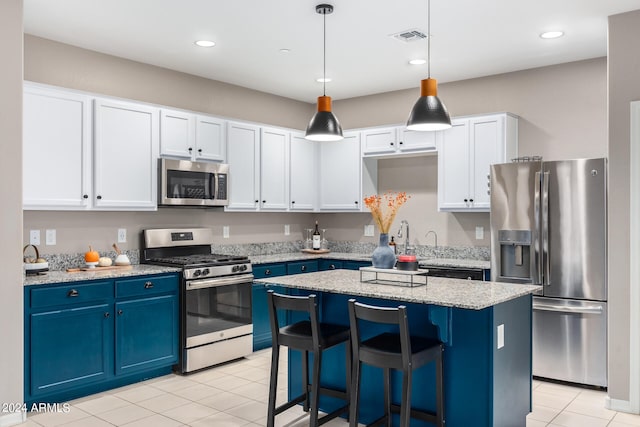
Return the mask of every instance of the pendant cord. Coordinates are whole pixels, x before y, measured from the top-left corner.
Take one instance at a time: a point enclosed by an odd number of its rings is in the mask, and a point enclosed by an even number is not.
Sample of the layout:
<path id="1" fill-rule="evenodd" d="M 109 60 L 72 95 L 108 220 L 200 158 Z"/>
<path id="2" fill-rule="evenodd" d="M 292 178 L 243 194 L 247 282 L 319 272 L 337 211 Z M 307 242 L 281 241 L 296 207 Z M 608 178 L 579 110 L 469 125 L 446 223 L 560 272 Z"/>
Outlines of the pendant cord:
<path id="1" fill-rule="evenodd" d="M 428 44 L 428 77 L 430 80 L 430 55 L 431 51 L 430 44 L 431 39 L 430 26 L 430 0 L 428 0 L 428 12 L 427 10 L 428 20 L 427 34 Z"/>
<path id="2" fill-rule="evenodd" d="M 326 96 L 326 11 L 324 11 L 323 14 L 323 96 Z"/>

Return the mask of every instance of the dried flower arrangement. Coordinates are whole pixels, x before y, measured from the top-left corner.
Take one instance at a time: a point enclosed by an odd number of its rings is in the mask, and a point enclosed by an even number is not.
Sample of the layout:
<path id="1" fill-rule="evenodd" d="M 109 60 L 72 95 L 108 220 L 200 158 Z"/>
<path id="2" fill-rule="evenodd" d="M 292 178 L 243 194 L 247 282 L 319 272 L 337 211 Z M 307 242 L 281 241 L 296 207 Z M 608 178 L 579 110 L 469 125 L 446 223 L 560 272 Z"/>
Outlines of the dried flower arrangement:
<path id="1" fill-rule="evenodd" d="M 368 207 L 381 233 L 388 233 L 399 208 L 411 197 L 404 192 L 397 192 L 387 191 L 382 196 L 378 195 L 374 195 L 364 198 L 365 205 Z"/>

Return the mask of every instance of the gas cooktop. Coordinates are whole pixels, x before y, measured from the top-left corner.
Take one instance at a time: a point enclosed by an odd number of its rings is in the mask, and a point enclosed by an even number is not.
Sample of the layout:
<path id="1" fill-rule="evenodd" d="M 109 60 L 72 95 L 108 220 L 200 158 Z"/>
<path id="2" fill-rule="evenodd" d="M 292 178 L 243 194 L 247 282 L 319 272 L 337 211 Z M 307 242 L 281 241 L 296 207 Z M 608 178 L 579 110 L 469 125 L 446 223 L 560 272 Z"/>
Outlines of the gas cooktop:
<path id="1" fill-rule="evenodd" d="M 207 266 L 230 265 L 245 263 L 249 261 L 248 257 L 244 256 L 236 256 L 220 254 L 191 254 L 193 255 L 158 257 L 154 257 L 147 259 L 148 263 L 158 264 L 170 266 L 180 266 L 186 268 L 190 268 Z"/>

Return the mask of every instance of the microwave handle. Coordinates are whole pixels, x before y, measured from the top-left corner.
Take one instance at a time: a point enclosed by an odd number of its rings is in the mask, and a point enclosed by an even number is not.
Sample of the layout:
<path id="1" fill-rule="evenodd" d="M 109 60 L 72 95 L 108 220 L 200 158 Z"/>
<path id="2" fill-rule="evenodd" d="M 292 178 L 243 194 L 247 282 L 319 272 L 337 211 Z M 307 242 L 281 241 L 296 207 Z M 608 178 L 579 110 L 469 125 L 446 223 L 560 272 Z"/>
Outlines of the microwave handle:
<path id="1" fill-rule="evenodd" d="M 216 192 L 218 187 L 217 178 L 217 174 L 213 173 L 209 173 L 209 193 L 212 200 L 214 200 L 218 197 L 216 197 Z"/>

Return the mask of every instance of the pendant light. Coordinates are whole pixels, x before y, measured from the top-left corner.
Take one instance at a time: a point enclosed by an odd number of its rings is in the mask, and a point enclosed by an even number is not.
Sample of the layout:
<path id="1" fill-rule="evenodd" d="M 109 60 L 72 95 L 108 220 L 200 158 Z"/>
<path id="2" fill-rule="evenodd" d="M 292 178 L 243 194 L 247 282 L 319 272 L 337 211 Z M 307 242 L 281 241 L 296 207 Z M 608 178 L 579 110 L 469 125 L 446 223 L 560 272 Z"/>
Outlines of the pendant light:
<path id="1" fill-rule="evenodd" d="M 407 129 L 421 131 L 434 131 L 446 129 L 451 127 L 451 122 L 449 114 L 445 106 L 437 95 L 437 80 L 431 78 L 430 69 L 430 55 L 431 51 L 430 44 L 431 39 L 430 26 L 430 0 L 428 0 L 428 9 L 427 13 L 428 21 L 427 33 L 428 47 L 428 78 L 421 81 L 421 96 L 416 102 L 410 114 L 407 124 Z"/>
<path id="2" fill-rule="evenodd" d="M 333 13 L 333 6 L 328 4 L 321 4 L 316 6 L 316 12 L 323 15 L 323 32 L 324 36 L 323 53 L 323 96 L 318 97 L 316 114 L 312 117 L 306 130 L 305 138 L 314 141 L 336 141 L 344 139 L 340 123 L 331 110 L 331 97 L 326 96 L 326 15 Z"/>

